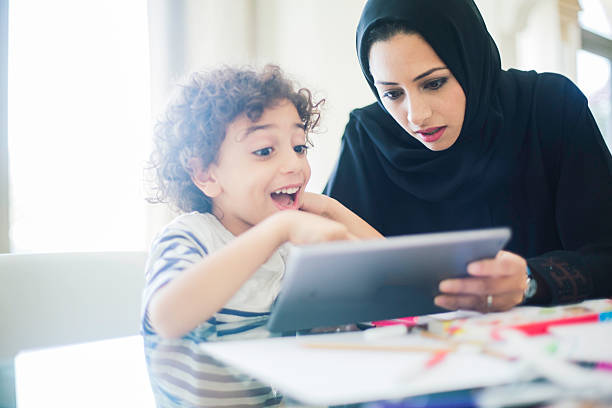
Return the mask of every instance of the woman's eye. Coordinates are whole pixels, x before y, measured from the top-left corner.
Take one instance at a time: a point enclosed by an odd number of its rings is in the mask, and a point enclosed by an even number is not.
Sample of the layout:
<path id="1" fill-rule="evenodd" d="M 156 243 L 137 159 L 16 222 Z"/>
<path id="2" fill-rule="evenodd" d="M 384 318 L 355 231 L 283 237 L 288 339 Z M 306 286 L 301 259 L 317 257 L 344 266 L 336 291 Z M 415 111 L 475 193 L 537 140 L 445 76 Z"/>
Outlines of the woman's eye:
<path id="1" fill-rule="evenodd" d="M 294 151 L 299 154 L 304 154 L 307 152 L 308 146 L 306 145 L 298 145 L 293 147 Z"/>
<path id="2" fill-rule="evenodd" d="M 442 78 L 435 79 L 424 84 L 424 88 L 428 90 L 436 90 L 440 88 L 447 82 L 447 78 L 444 77 Z"/>
<path id="3" fill-rule="evenodd" d="M 261 157 L 269 156 L 272 152 L 273 151 L 272 147 L 264 147 L 266 148 L 259 149 L 255 151 L 251 152 L 255 155 Z"/>
<path id="4" fill-rule="evenodd" d="M 390 90 L 383 92 L 382 96 L 391 100 L 395 100 L 399 98 L 401 96 L 402 92 L 403 91 L 397 90 Z"/>

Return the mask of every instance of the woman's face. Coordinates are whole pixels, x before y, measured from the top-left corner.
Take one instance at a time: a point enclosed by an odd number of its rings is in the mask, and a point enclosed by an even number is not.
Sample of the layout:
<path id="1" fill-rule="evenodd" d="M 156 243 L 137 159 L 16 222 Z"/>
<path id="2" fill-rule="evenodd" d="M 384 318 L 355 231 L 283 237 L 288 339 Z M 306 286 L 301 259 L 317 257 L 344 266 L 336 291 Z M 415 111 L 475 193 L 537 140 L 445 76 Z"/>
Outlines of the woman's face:
<path id="1" fill-rule="evenodd" d="M 460 134 L 464 118 L 466 99 L 463 89 L 450 71 L 427 42 L 418 34 L 396 34 L 386 41 L 378 41 L 372 45 L 369 56 L 370 71 L 374 79 L 378 93 L 386 109 L 405 130 L 429 149 L 435 151 L 445 150 L 454 144 Z"/>

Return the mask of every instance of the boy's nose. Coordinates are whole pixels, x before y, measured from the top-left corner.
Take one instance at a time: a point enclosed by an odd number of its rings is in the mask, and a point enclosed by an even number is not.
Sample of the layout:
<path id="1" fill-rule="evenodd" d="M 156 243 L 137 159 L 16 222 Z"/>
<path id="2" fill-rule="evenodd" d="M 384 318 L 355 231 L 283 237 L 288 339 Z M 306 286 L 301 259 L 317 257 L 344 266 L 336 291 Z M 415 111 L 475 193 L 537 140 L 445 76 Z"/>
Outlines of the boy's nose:
<path id="1" fill-rule="evenodd" d="M 304 159 L 292 150 L 291 152 L 284 155 L 283 160 L 280 167 L 280 171 L 284 174 L 297 172 L 301 170 L 303 166 Z"/>

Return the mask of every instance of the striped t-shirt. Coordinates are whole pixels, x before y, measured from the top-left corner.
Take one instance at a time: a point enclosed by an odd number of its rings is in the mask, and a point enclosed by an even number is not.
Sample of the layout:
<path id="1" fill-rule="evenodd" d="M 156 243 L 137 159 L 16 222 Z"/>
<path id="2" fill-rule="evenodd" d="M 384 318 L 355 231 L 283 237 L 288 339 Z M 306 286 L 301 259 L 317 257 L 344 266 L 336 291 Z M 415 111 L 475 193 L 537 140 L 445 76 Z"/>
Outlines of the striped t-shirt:
<path id="1" fill-rule="evenodd" d="M 269 337 L 270 333 L 265 328 L 271 306 L 278 294 L 285 267 L 287 247 L 281 247 L 262 265 L 221 310 L 180 339 L 165 339 L 157 335 L 149 321 L 147 307 L 152 296 L 158 289 L 195 263 L 199 262 L 206 256 L 231 242 L 235 237 L 211 214 L 195 212 L 179 216 L 165 227 L 152 246 L 146 268 L 146 283 L 143 295 L 142 324 L 146 359 L 151 383 L 158 407 L 190 407 L 194 406 L 247 407 L 274 406 L 281 402 L 281 396 L 269 387 L 215 360 L 200 350 L 199 344 L 208 341 L 222 341 L 226 340 Z"/>

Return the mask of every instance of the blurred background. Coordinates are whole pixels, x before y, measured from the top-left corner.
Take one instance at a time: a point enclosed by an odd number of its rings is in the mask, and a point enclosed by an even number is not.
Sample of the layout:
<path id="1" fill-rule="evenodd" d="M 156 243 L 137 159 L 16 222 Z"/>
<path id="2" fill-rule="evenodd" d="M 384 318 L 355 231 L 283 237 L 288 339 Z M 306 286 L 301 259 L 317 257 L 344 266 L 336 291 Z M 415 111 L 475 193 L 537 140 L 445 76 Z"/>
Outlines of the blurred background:
<path id="1" fill-rule="evenodd" d="M 313 173 L 308 190 L 321 192 L 334 165 L 345 123 L 351 110 L 375 101 L 361 74 L 355 51 L 355 29 L 364 0 L 72 0 L 0 0 L 1 37 L 0 78 L 0 252 L 28 252 L 146 250 L 155 234 L 174 215 L 164 206 L 145 203 L 144 169 L 149 151 L 152 125 L 163 108 L 173 83 L 193 70 L 223 64 L 263 66 L 266 62 L 279 64 L 288 75 L 326 101 L 321 131 L 313 137 L 315 147 L 309 152 Z M 609 148 L 612 144 L 610 117 L 611 32 L 612 0 L 475 0 L 500 50 L 504 68 L 532 69 L 562 73 L 575 81 L 587 96 Z"/>

